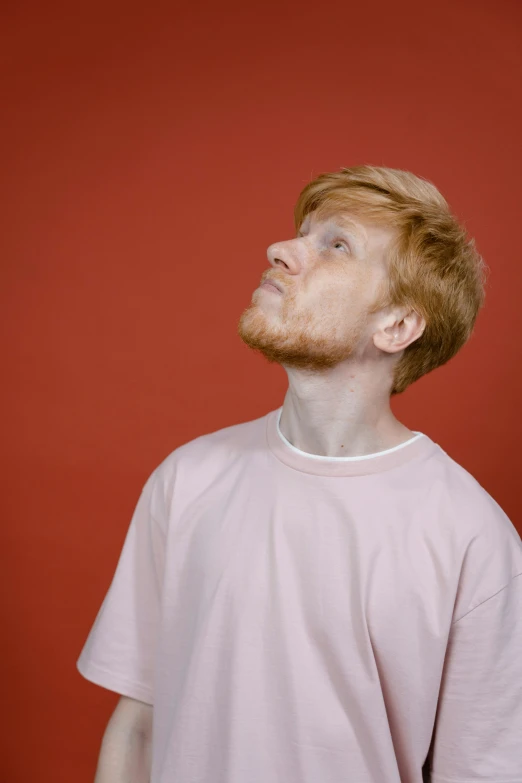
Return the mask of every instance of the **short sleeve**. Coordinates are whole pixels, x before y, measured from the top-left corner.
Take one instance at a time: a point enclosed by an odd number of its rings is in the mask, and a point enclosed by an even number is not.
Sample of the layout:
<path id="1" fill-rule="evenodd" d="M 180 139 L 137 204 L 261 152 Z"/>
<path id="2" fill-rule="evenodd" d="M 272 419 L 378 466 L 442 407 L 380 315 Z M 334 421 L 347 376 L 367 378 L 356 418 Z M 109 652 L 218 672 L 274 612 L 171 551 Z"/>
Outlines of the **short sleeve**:
<path id="1" fill-rule="evenodd" d="M 76 664 L 78 670 L 86 679 L 105 688 L 150 704 L 154 704 L 154 683 L 156 644 L 159 628 L 161 605 L 161 588 L 163 576 L 165 543 L 165 530 L 157 510 L 156 470 L 145 483 L 133 514 L 113 578 Z"/>
<path id="2" fill-rule="evenodd" d="M 474 783 L 481 780 L 490 783 L 522 783 L 522 575 L 517 575 L 503 588 L 455 622 L 450 633 L 441 685 L 433 741 L 431 765 L 431 783 Z"/>

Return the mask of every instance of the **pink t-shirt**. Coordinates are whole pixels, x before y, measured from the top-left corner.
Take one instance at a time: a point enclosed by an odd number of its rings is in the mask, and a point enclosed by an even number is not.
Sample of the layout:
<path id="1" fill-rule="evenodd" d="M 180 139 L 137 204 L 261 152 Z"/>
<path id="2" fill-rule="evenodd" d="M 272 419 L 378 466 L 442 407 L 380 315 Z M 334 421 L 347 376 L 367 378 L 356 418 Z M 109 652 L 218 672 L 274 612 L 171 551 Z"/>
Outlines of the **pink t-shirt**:
<path id="1" fill-rule="evenodd" d="M 292 446 L 279 431 L 280 407 L 262 417 L 198 437 L 173 451 L 150 475 L 139 498 L 112 581 L 77 662 L 81 675 L 100 686 L 154 705 L 151 783 L 421 783 L 428 752 L 432 783 L 522 783 L 522 551 L 520 537 L 505 513 L 479 483 L 425 434 L 418 433 L 404 445 L 358 459 L 313 456 Z"/>

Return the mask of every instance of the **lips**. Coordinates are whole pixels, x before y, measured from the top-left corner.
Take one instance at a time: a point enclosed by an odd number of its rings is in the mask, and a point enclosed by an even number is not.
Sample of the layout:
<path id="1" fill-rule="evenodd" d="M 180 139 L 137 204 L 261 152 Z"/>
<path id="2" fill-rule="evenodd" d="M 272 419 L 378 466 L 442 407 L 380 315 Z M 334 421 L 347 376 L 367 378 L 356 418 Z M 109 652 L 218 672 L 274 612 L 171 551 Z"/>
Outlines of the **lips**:
<path id="1" fill-rule="evenodd" d="M 269 284 L 275 287 L 278 291 L 282 293 L 284 291 L 283 290 L 282 286 L 273 279 L 269 278 L 266 278 L 263 282 L 262 284 Z"/>

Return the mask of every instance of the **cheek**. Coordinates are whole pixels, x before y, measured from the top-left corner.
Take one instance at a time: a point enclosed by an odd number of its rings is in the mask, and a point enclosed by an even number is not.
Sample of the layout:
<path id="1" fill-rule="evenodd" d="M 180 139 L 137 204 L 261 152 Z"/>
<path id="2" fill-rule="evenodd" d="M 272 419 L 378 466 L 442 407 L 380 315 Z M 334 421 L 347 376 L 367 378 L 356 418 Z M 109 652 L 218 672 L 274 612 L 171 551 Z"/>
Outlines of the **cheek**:
<path id="1" fill-rule="evenodd" d="M 356 269 L 354 260 L 343 259 L 338 262 L 332 260 L 328 266 L 328 270 L 318 269 L 309 278 L 305 289 L 297 296 L 292 308 L 306 313 L 308 317 L 337 318 L 341 315 L 346 315 L 349 321 L 361 319 L 373 303 L 375 284 L 371 269 L 361 266 Z"/>
<path id="2" fill-rule="evenodd" d="M 324 287 L 318 300 L 322 307 L 337 310 L 348 310 L 348 312 L 355 312 L 364 311 L 368 306 L 372 298 L 372 277 L 366 269 L 357 274 L 341 272 L 333 276 Z"/>

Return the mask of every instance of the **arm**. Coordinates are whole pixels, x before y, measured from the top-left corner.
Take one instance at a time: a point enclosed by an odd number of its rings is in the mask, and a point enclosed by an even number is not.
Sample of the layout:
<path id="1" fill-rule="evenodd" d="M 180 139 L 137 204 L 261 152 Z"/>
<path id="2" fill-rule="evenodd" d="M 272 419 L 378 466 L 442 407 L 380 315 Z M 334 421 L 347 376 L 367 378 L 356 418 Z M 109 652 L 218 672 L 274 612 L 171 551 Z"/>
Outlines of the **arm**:
<path id="1" fill-rule="evenodd" d="M 103 736 L 94 783 L 148 783 L 151 771 L 152 716 L 153 712 L 156 644 L 160 626 L 161 596 L 164 563 L 167 511 L 162 505 L 163 490 L 160 485 L 155 495 L 157 473 L 153 472 L 144 486 L 133 515 L 110 587 L 105 596 L 76 665 L 79 672 L 88 680 L 121 696 Z"/>
<path id="2" fill-rule="evenodd" d="M 453 624 L 442 680 L 435 728 L 431 777 L 432 783 L 466 783 L 479 780 L 485 783 L 522 783 L 522 760 L 521 748 L 522 724 L 522 573 L 502 589 L 469 612 Z"/>
<path id="3" fill-rule="evenodd" d="M 107 725 L 102 741 L 94 783 L 149 783 L 151 771 L 151 751 L 153 706 L 125 696 L 121 697 Z"/>

